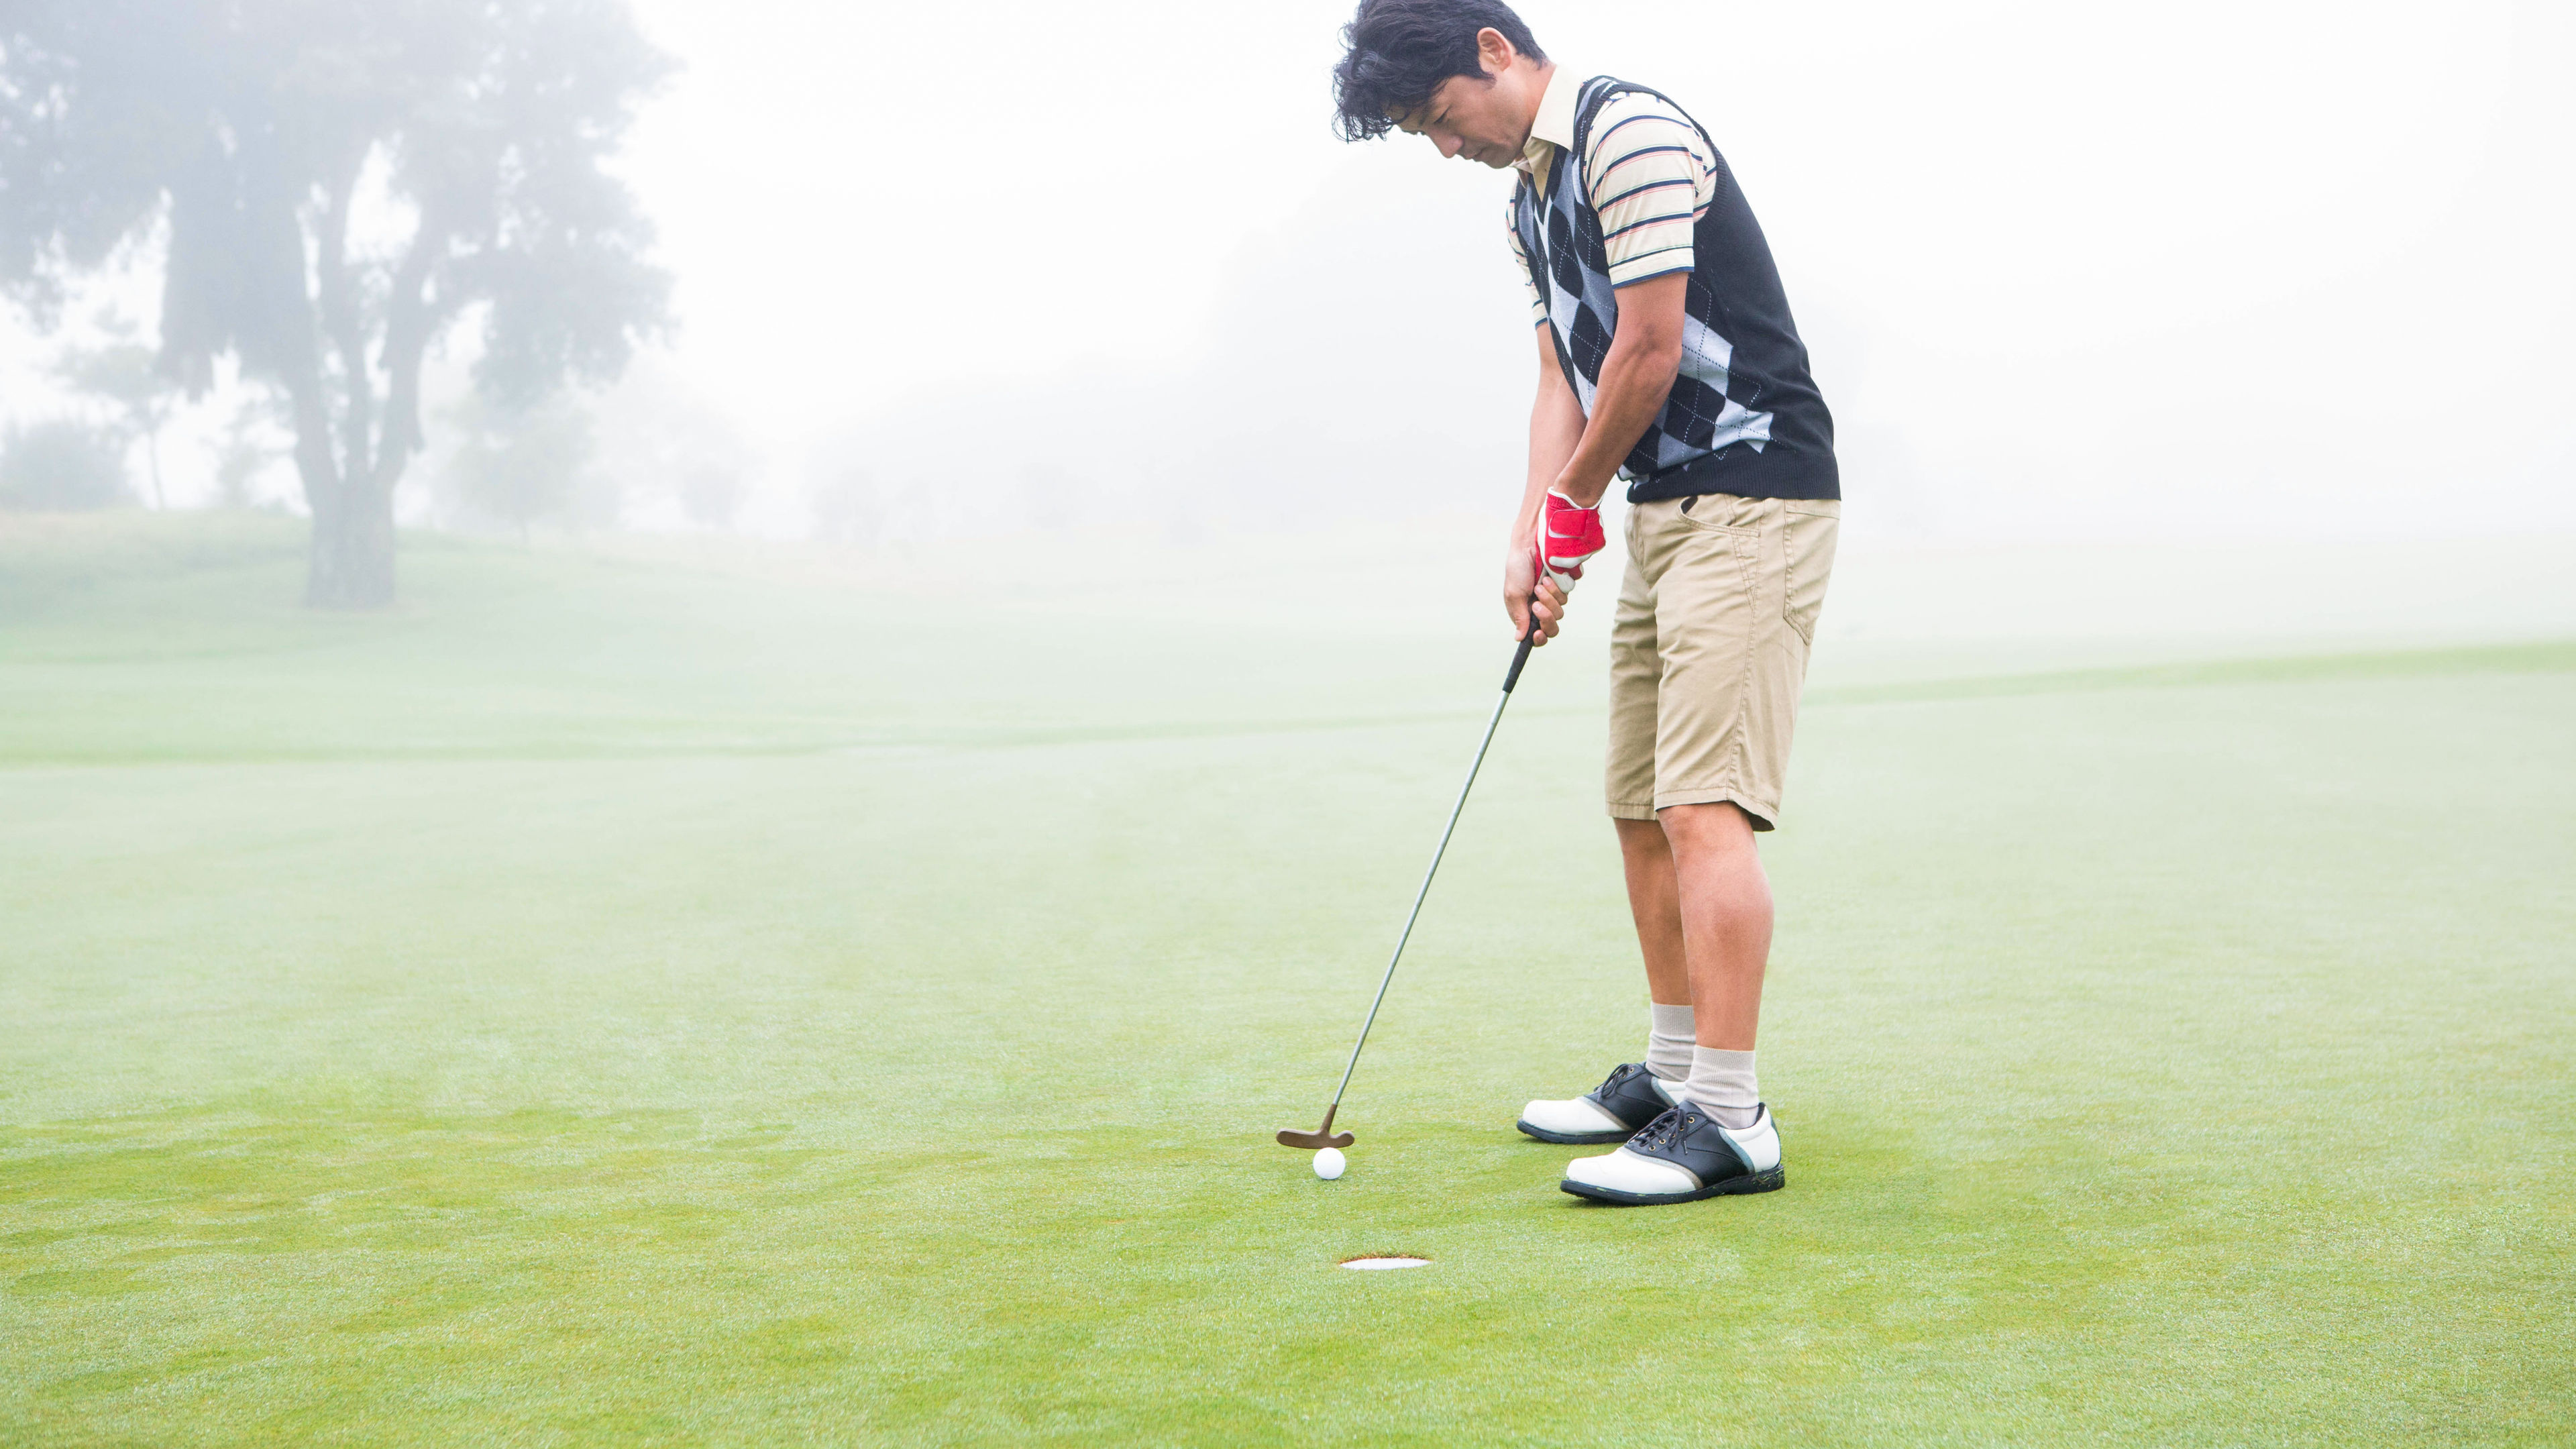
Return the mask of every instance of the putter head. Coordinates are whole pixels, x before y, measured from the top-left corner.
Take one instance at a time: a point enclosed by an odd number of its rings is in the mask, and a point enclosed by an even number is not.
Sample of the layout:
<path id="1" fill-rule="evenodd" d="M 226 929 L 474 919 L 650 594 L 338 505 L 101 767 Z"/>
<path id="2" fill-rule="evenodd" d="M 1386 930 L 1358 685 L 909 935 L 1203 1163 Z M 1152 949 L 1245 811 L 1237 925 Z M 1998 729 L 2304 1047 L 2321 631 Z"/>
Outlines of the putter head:
<path id="1" fill-rule="evenodd" d="M 1329 1106 L 1317 1130 L 1309 1132 L 1281 1128 L 1276 1134 L 1276 1139 L 1280 1145 L 1308 1150 L 1348 1147 L 1355 1139 L 1352 1134 L 1345 1132 L 1334 1134 L 1331 1130 L 1338 1108 L 1338 1101 Z"/>

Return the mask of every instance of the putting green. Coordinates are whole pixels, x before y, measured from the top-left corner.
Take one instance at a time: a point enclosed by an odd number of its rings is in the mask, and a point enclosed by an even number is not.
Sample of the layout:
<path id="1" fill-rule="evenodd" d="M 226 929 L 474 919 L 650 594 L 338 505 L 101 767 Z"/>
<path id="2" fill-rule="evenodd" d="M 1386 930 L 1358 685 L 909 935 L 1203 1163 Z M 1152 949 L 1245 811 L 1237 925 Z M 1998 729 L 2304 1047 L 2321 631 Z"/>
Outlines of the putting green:
<path id="1" fill-rule="evenodd" d="M 657 561 L 420 541 L 392 616 L 304 616 L 290 523 L 180 518 L 83 521 L 0 538 L 0 1318 L 0 1439 L 12 1443 L 2016 1444 L 2563 1443 L 2576 1433 L 2576 1194 L 2576 645 L 1897 676 L 1819 664 L 1784 829 L 1765 844 L 1783 911 L 1762 1049 L 1791 1181 L 1785 1193 L 1654 1211 L 1587 1208 L 1554 1189 L 1565 1156 L 1509 1130 L 1524 1097 L 1576 1093 L 1641 1042 L 1643 1003 L 1597 791 L 1598 632 L 1542 655 L 1514 706 L 1347 1105 L 1349 1175 L 1323 1183 L 1267 1136 L 1319 1113 L 1508 647 L 1435 612 L 1373 620 L 1346 595 L 1306 612 L 1212 570 L 1194 593 L 860 587 L 802 563 Z M 1428 1257 L 1405 1272 L 1338 1271 L 1367 1254 Z"/>

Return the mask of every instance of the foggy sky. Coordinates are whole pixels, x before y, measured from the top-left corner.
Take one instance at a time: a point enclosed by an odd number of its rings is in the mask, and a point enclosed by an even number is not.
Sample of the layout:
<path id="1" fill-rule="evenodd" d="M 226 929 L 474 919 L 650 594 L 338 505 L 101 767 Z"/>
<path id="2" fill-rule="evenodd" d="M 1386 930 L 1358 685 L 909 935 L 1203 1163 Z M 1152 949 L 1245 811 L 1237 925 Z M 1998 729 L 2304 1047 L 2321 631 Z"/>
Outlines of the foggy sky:
<path id="1" fill-rule="evenodd" d="M 2576 20 L 2563 5 L 2185 4 L 2113 9 L 2036 4 L 1743 6 L 1532 0 L 1521 10 L 1558 61 L 1665 89 L 1712 130 L 1767 229 L 1840 429 L 1853 535 L 1974 539 L 2406 536 L 2576 527 L 2568 333 L 2576 318 L 2576 100 L 2562 82 L 2576 56 Z M 1509 174 L 1442 160 L 1415 137 L 1347 147 L 1330 134 L 1327 74 L 1349 3 L 903 6 L 640 0 L 641 22 L 687 69 L 644 114 L 623 167 L 661 226 L 683 328 L 652 386 L 685 391 L 749 442 L 757 528 L 793 532 L 816 480 L 858 476 L 927 533 L 1135 511 L 1192 522 L 1511 508 L 1535 353 L 1500 231 Z M 22 329 L 0 344 L 0 410 L 33 399 Z"/>

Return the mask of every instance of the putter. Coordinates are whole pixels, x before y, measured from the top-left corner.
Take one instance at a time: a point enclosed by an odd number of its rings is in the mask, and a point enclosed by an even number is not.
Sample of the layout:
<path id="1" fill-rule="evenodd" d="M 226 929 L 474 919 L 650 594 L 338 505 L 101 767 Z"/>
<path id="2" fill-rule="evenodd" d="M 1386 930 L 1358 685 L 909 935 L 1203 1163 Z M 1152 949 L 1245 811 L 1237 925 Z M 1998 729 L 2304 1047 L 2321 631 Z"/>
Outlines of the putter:
<path id="1" fill-rule="evenodd" d="M 1332 1100 L 1318 1128 L 1311 1132 L 1280 1128 L 1275 1139 L 1283 1146 L 1312 1150 L 1348 1147 L 1356 1138 L 1348 1131 L 1334 1133 L 1331 1126 L 1392 978 L 1503 713 L 1538 636 L 1539 621 L 1533 616 L 1506 674 L 1501 691 L 1471 765 L 1412 904 Z"/>

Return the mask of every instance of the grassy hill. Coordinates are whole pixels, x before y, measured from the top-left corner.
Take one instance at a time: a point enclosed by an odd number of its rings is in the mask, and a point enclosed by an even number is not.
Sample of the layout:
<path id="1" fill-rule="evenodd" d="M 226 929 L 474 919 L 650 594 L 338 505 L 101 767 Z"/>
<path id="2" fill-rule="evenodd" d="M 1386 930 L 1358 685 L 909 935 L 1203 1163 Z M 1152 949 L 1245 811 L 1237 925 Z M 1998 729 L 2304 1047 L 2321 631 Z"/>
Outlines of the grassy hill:
<path id="1" fill-rule="evenodd" d="M 296 609 L 301 533 L 291 519 L 183 517 L 0 521 L 0 1021 L 0 1440 L 21 1444 L 512 1443 L 2545 1444 L 2576 1435 L 2569 1180 L 2576 1135 L 2576 644 L 2517 642 L 2215 658 L 1819 662 L 1785 826 L 1765 847 L 1783 909 L 1762 1057 L 1789 1155 L 1786 1193 L 1670 1209 L 1594 1210 L 1554 1190 L 1564 1156 L 1509 1130 L 1521 1100 L 1578 1092 L 1642 1043 L 1641 995 L 1598 796 L 1600 613 L 1532 665 L 1346 1106 L 1351 1175 L 1323 1184 L 1266 1136 L 1318 1113 L 1509 650 L 1482 614 L 1444 602 L 1475 561 L 1303 563 L 1294 544 L 1106 553 L 1099 568 L 1046 541 L 912 562 L 686 541 L 573 550 L 411 540 L 400 610 L 341 618 Z M 1433 1260 L 1411 1273 L 1345 1273 L 1342 1257 L 1398 1250 Z"/>

